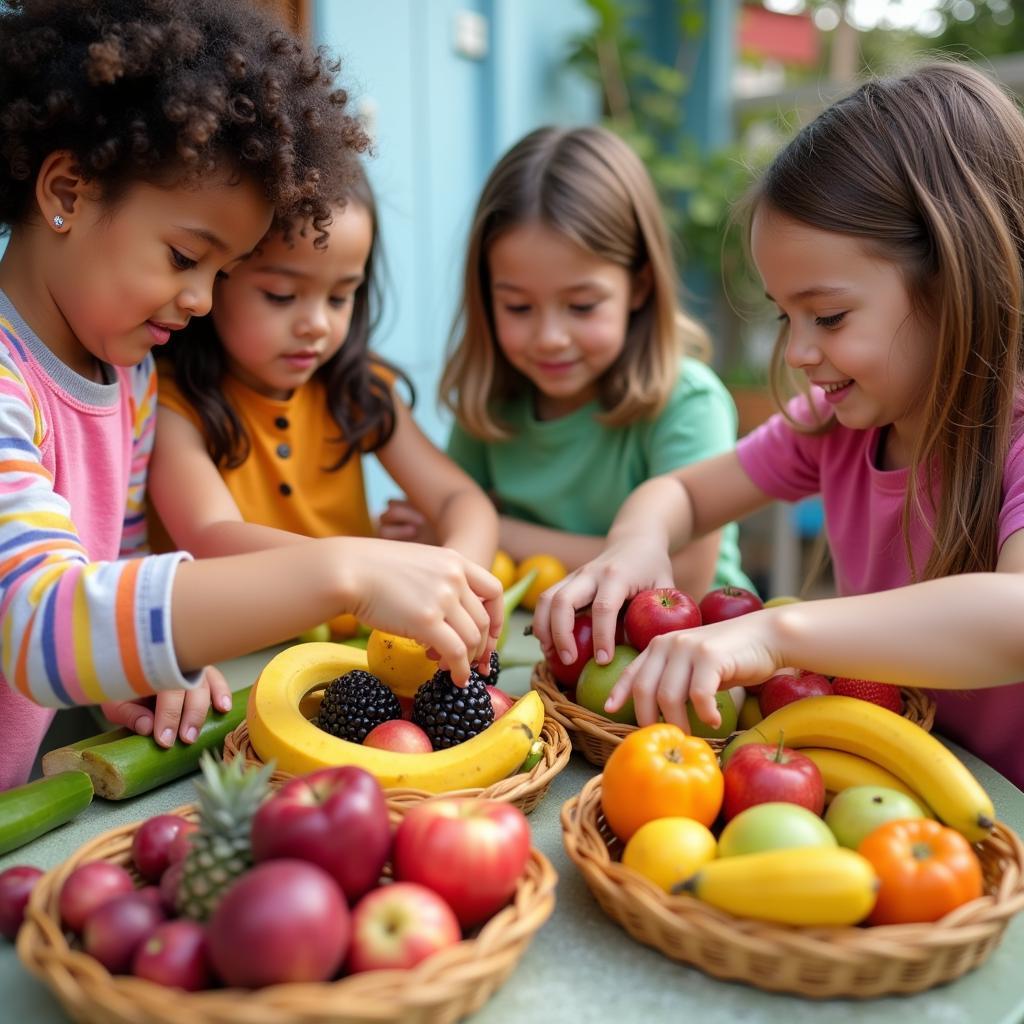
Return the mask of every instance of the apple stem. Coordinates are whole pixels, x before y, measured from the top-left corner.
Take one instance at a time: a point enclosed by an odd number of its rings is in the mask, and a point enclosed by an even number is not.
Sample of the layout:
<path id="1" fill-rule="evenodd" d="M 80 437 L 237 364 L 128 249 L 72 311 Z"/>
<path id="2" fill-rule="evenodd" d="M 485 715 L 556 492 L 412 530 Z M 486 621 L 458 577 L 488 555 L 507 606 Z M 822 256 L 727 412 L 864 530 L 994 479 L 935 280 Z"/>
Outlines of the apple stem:
<path id="1" fill-rule="evenodd" d="M 777 763 L 783 763 L 784 733 L 780 730 L 779 739 L 773 760 Z"/>

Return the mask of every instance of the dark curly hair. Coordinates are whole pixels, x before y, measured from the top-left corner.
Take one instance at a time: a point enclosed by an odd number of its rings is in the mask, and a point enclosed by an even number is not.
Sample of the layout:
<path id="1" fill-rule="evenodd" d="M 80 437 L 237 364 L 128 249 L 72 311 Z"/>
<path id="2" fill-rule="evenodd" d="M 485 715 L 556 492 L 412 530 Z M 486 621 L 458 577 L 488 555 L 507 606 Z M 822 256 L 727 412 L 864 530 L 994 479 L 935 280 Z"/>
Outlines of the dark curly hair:
<path id="1" fill-rule="evenodd" d="M 353 455 L 374 452 L 391 438 L 396 423 L 392 382 L 401 380 L 408 391 L 411 405 L 416 400 L 412 382 L 403 371 L 369 351 L 369 338 L 380 320 L 382 263 L 376 203 L 366 175 L 357 160 L 347 190 L 335 203 L 352 202 L 368 211 L 372 223 L 372 239 L 362 282 L 355 292 L 349 330 L 342 346 L 314 375 L 323 383 L 330 413 L 341 434 L 328 440 L 341 446 L 337 461 L 325 470 L 339 470 Z M 159 351 L 160 366 L 173 374 L 179 390 L 197 412 L 210 457 L 219 468 L 235 468 L 244 462 L 250 452 L 250 440 L 238 415 L 222 393 L 221 384 L 228 368 L 225 353 L 217 338 L 212 315 L 194 318 Z"/>
<path id="2" fill-rule="evenodd" d="M 0 15 L 0 220 L 7 230 L 27 220 L 33 212 L 35 180 L 44 157 L 56 150 L 69 150 L 85 179 L 97 184 L 105 201 L 114 202 L 135 182 L 185 185 L 226 167 L 259 183 L 282 224 L 300 215 L 321 233 L 330 220 L 330 196 L 337 195 L 351 169 L 351 152 L 367 149 L 367 138 L 357 120 L 345 112 L 346 93 L 334 84 L 339 64 L 292 35 L 254 4 L 233 0 L 3 0 Z"/>

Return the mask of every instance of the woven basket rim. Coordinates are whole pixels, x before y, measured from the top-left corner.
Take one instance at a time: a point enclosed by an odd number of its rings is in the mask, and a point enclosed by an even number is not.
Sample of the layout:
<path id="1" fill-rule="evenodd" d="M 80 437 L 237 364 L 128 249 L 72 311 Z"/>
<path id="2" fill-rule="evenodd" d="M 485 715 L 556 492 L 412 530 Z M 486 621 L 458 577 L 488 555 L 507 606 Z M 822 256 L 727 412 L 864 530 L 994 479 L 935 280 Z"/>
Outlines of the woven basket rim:
<path id="1" fill-rule="evenodd" d="M 408 970 L 369 971 L 327 982 L 281 984 L 255 990 L 222 988 L 192 993 L 175 990 L 129 975 L 112 975 L 86 952 L 70 946 L 60 926 L 58 903 L 61 884 L 75 867 L 90 860 L 104 859 L 130 866 L 131 838 L 140 821 L 102 833 L 39 879 L 33 891 L 17 941 L 17 954 L 28 970 L 47 984 L 75 1018 L 104 1022 L 118 1020 L 175 1024 L 218 1024 L 293 1021 L 401 1020 L 415 1010 L 418 1020 L 451 1020 L 453 1007 L 475 1009 L 482 1005 L 510 972 L 533 937 L 554 910 L 557 873 L 544 853 L 531 846 L 527 867 L 510 902 L 470 936 L 435 953 Z M 394 824 L 411 806 L 387 795 L 388 810 Z M 166 812 L 196 819 L 197 805 L 191 804 Z"/>
<path id="2" fill-rule="evenodd" d="M 570 700 L 557 685 L 546 661 L 541 660 L 535 664 L 531 678 L 531 688 L 537 691 L 545 705 L 546 713 L 564 726 L 571 735 L 574 731 L 586 734 L 611 746 L 616 746 L 637 729 L 636 725 L 613 722 Z M 928 731 L 932 729 L 936 710 L 935 700 L 920 689 L 901 688 L 904 706 L 903 716 Z M 721 751 L 732 737 L 722 738 L 711 738 L 706 741 L 717 751 Z"/>
<path id="3" fill-rule="evenodd" d="M 560 815 L 564 848 L 607 914 L 634 937 L 675 959 L 682 959 L 714 975 L 748 982 L 761 987 L 815 997 L 843 995 L 861 997 L 921 990 L 948 981 L 968 970 L 960 964 L 953 972 L 922 985 L 914 981 L 866 992 L 863 980 L 844 989 L 841 976 L 864 978 L 877 973 L 880 963 L 884 973 L 913 972 L 936 963 L 938 957 L 978 944 L 980 963 L 994 947 L 1010 919 L 1024 908 L 1024 843 L 1007 825 L 997 822 L 992 836 L 975 846 L 986 862 L 986 893 L 935 922 L 864 927 L 798 927 L 738 917 L 704 903 L 690 894 L 669 895 L 649 880 L 621 864 L 611 850 L 621 845 L 612 835 L 600 812 L 601 775 L 596 775 L 563 804 Z M 764 979 L 764 962 L 779 957 L 795 970 L 807 963 L 811 975 L 821 974 L 825 965 L 837 974 L 796 988 Z M 722 969 L 729 952 L 738 960 L 758 961 L 760 970 Z M 680 956 L 680 946 L 687 946 L 694 954 Z"/>
<path id="4" fill-rule="evenodd" d="M 436 796 L 485 798 L 517 803 L 529 801 L 540 792 L 547 789 L 553 780 L 568 764 L 572 751 L 571 739 L 567 731 L 559 722 L 546 715 L 539 736 L 545 741 L 543 757 L 529 772 L 513 775 L 487 786 L 448 791 L 441 795 L 411 787 L 393 787 L 385 789 L 385 795 L 405 803 L 417 802 Z M 248 765 L 259 766 L 265 764 L 251 745 L 247 724 L 244 720 L 224 738 L 223 757 L 228 761 L 243 755 Z M 290 773 L 276 770 L 271 775 L 270 784 L 277 788 L 297 776 Z"/>

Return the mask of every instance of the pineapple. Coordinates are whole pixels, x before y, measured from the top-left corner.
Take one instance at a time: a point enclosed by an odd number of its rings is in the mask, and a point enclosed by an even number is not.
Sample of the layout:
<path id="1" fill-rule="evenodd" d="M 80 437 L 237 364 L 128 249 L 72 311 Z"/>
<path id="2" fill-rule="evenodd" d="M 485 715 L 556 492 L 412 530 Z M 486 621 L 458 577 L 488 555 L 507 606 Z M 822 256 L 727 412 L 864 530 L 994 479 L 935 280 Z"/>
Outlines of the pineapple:
<path id="1" fill-rule="evenodd" d="M 176 901 L 180 915 L 202 922 L 209 917 L 223 893 L 235 879 L 252 865 L 250 834 L 252 818 L 269 791 L 268 781 L 274 765 L 268 764 L 257 769 L 247 768 L 242 757 L 225 764 L 204 751 L 199 764 L 205 780 L 194 783 L 199 796 L 199 828 L 190 835 L 189 850 L 184 860 Z"/>

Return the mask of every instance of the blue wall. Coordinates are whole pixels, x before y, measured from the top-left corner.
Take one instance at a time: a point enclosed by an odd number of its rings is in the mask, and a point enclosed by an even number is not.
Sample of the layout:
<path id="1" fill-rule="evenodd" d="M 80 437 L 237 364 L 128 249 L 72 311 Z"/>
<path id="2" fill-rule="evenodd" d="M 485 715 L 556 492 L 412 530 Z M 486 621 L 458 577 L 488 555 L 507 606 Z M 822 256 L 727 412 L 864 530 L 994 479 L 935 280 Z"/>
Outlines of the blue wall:
<path id="1" fill-rule="evenodd" d="M 476 197 L 491 166 L 506 148 L 528 131 L 544 123 L 573 124 L 594 121 L 599 111 L 595 89 L 562 67 L 570 37 L 588 28 L 590 13 L 580 0 L 378 0 L 319 0 L 314 10 L 314 37 L 343 59 L 342 79 L 350 91 L 354 107 L 366 114 L 376 147 L 368 168 L 381 210 L 382 234 L 389 273 L 385 320 L 374 347 L 408 371 L 417 388 L 416 420 L 436 443 L 444 445 L 448 421 L 437 408 L 436 391 L 451 322 L 456 308 L 464 242 Z M 465 10 L 481 16 L 487 25 L 487 54 L 476 59 L 458 53 L 455 42 L 457 18 Z M 371 509 L 376 512 L 397 490 L 373 459 L 367 462 Z"/>

